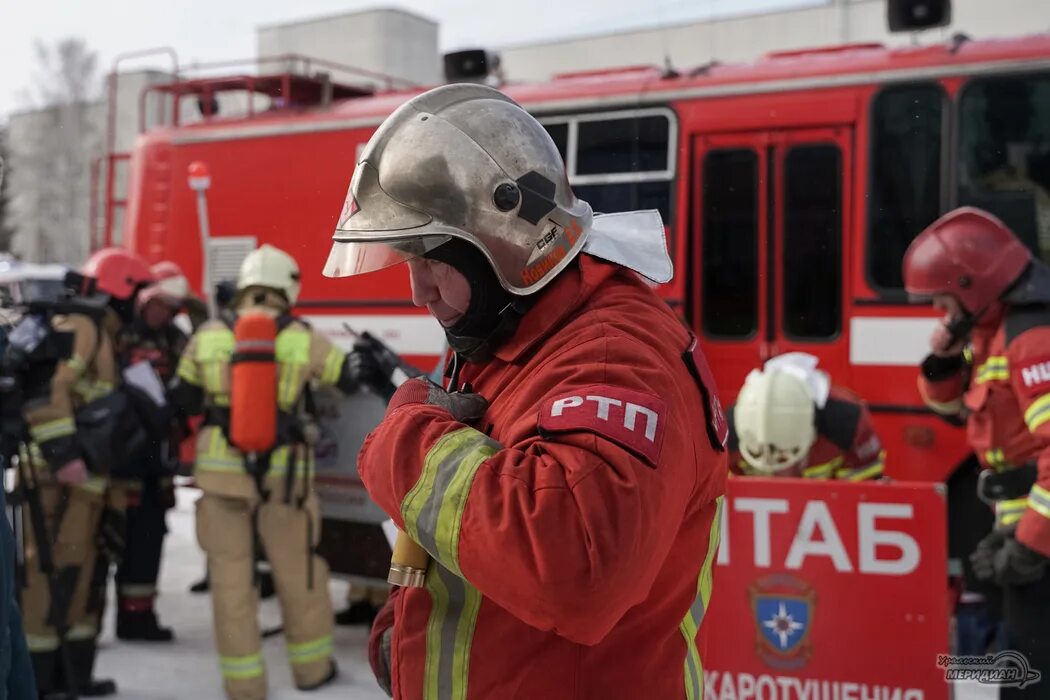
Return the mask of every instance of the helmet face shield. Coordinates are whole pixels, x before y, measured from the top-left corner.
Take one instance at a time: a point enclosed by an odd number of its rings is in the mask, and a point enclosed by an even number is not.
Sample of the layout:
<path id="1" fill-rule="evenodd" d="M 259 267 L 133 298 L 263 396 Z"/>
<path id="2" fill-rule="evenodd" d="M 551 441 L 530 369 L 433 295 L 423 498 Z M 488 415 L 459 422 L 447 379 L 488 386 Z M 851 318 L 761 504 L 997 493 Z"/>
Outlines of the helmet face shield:
<path id="1" fill-rule="evenodd" d="M 798 445 L 787 448 L 781 448 L 769 443 L 762 444 L 748 441 L 749 442 L 741 442 L 741 455 L 750 466 L 761 473 L 774 474 L 791 468 L 797 465 L 808 455 L 810 445 Z"/>
<path id="2" fill-rule="evenodd" d="M 386 239 L 379 241 L 335 241 L 333 245 L 323 271 L 324 276 L 335 278 L 352 276 L 372 272 L 415 259 L 422 258 L 428 253 L 451 239 L 450 235 L 433 234 L 401 239 Z"/>

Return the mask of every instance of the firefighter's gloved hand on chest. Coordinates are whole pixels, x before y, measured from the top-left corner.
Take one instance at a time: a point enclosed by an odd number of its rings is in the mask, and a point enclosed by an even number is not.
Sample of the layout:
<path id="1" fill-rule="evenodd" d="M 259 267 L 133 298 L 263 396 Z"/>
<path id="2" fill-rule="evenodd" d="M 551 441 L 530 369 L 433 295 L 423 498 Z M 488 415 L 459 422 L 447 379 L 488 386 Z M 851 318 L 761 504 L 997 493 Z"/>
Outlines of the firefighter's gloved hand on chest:
<path id="1" fill-rule="evenodd" d="M 424 377 L 417 377 L 404 382 L 395 392 L 388 405 L 388 413 L 402 406 L 410 404 L 422 404 L 436 406 L 445 410 L 458 422 L 469 423 L 480 419 L 488 408 L 488 401 L 480 395 L 469 391 L 448 392 L 439 385 Z"/>
<path id="2" fill-rule="evenodd" d="M 979 542 L 970 558 L 975 574 L 979 580 L 987 581 L 992 580 L 1001 585 L 1019 585 L 1033 582 L 1043 577 L 1046 573 L 1047 559 L 1016 540 L 1013 529 L 999 529 L 992 532 Z"/>

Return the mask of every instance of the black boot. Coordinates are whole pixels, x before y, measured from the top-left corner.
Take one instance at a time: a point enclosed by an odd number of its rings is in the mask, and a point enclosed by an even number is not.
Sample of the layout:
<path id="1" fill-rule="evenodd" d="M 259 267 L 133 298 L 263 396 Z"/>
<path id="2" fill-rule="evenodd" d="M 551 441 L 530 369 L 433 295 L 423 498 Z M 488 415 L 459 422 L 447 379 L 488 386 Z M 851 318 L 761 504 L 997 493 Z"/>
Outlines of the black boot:
<path id="1" fill-rule="evenodd" d="M 62 690 L 64 686 L 61 681 L 59 666 L 60 659 L 57 651 L 48 652 L 31 652 L 30 654 L 35 675 L 38 692 L 41 700 L 64 700 L 69 696 Z"/>
<path id="2" fill-rule="evenodd" d="M 335 624 L 342 626 L 371 626 L 379 612 L 379 608 L 366 600 L 363 600 L 354 602 L 346 609 L 335 614 Z"/>
<path id="3" fill-rule="evenodd" d="M 165 642 L 173 642 L 174 636 L 172 628 L 160 626 L 154 610 L 137 611 L 119 610 L 117 615 L 116 628 L 116 635 L 119 639 L 128 641 Z"/>
<path id="4" fill-rule="evenodd" d="M 95 639 L 81 640 L 67 643 L 72 660 L 73 670 L 76 677 L 74 681 L 79 695 L 83 697 L 99 697 L 111 695 L 117 693 L 117 687 L 114 681 L 106 679 L 93 679 L 93 670 L 97 648 Z"/>
<path id="5" fill-rule="evenodd" d="M 334 659 L 332 659 L 329 673 L 321 680 L 314 684 L 307 686 L 300 686 L 299 690 L 307 692 L 317 690 L 333 682 L 338 677 L 338 667 Z"/>
<path id="6" fill-rule="evenodd" d="M 210 590 L 210 582 L 208 572 L 206 572 L 203 578 L 199 581 L 191 585 L 190 592 L 195 594 L 206 593 Z"/>
<path id="7" fill-rule="evenodd" d="M 264 600 L 272 598 L 275 594 L 275 586 L 272 573 L 268 570 L 262 570 L 258 572 L 259 578 L 259 592 L 260 598 Z"/>

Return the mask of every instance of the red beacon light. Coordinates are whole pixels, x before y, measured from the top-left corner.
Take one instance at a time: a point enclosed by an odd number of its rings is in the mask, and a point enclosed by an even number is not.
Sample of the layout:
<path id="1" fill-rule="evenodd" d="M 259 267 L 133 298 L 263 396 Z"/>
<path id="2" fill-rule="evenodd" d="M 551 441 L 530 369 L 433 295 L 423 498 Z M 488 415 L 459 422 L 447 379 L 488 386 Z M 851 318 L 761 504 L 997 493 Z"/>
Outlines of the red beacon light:
<path id="1" fill-rule="evenodd" d="M 211 183 L 211 179 L 209 171 L 205 163 L 201 161 L 194 161 L 188 167 L 188 183 L 190 188 L 196 191 L 202 191 L 208 189 Z"/>

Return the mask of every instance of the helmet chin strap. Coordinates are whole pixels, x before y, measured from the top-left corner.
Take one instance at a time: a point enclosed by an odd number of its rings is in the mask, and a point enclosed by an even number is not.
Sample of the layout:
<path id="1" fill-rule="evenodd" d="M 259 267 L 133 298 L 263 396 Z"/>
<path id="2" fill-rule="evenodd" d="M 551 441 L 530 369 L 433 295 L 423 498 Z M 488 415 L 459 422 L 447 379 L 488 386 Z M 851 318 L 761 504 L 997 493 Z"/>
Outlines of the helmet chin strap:
<path id="1" fill-rule="evenodd" d="M 512 336 L 525 313 L 531 305 L 525 297 L 511 301 L 499 312 L 494 327 L 484 336 L 474 336 L 458 334 L 457 330 L 459 323 L 445 330 L 445 335 L 451 349 L 466 361 L 483 361 L 489 359 L 493 350 L 506 340 Z"/>

